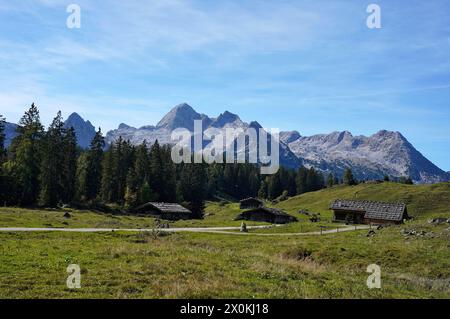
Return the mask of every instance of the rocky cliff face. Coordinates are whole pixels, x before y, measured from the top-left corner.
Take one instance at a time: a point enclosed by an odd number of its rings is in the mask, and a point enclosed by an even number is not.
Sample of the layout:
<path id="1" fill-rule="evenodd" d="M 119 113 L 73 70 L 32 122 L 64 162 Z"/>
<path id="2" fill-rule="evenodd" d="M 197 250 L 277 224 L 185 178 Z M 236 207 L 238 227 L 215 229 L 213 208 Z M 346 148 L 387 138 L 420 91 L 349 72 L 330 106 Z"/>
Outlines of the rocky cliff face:
<path id="1" fill-rule="evenodd" d="M 341 176 L 346 167 L 350 167 L 359 179 L 379 179 L 386 175 L 396 177 L 409 176 L 416 182 L 431 183 L 449 180 L 449 175 L 440 169 L 428 160 L 409 143 L 401 133 L 383 130 L 371 136 L 354 136 L 349 132 L 334 132 L 330 134 L 323 134 L 306 137 L 299 136 L 295 139 L 287 137 L 293 137 L 284 134 L 282 139 L 287 143 L 291 151 L 298 157 L 303 159 L 306 166 L 313 166 L 326 171 L 334 172 L 337 176 Z"/>
<path id="2" fill-rule="evenodd" d="M 341 177 L 345 168 L 350 167 L 359 180 L 380 179 L 385 175 L 393 177 L 409 176 L 417 183 L 432 183 L 450 180 L 450 172 L 445 172 L 424 157 L 401 133 L 382 130 L 370 136 L 354 136 L 347 131 L 309 136 L 302 136 L 298 131 L 280 132 L 280 141 L 279 145 L 281 165 L 292 168 L 297 168 L 302 165 L 319 169 L 325 172 L 332 172 L 336 177 Z M 172 144 L 171 136 L 172 130 L 183 127 L 193 132 L 194 120 L 202 120 L 203 133 L 215 129 L 224 130 L 228 128 L 242 128 L 245 132 L 247 128 L 263 129 L 257 121 L 249 123 L 242 121 L 238 115 L 226 111 L 215 118 L 211 118 L 206 115 L 198 113 L 190 106 L 186 103 L 175 106 L 156 126 L 151 125 L 135 128 L 121 123 L 118 128 L 107 133 L 106 140 L 108 144 L 112 143 L 120 137 L 131 142 L 136 145 L 141 144 L 144 140 L 151 144 L 157 140 L 162 144 Z M 66 127 L 75 127 L 78 143 L 82 147 L 87 148 L 95 134 L 95 127 L 74 112 L 65 123 Z M 17 124 L 5 123 L 6 146 L 8 146 L 16 135 Z M 237 153 L 246 151 L 241 148 Z M 210 142 L 205 141 L 204 146 Z M 245 147 L 248 148 L 248 142 Z"/>
<path id="3" fill-rule="evenodd" d="M 450 180 L 450 174 L 441 170 L 427 159 L 409 143 L 401 133 L 382 130 L 371 136 L 354 136 L 348 131 L 310 136 L 301 136 L 298 131 L 280 132 L 280 162 L 283 166 L 296 168 L 302 165 L 319 169 L 325 172 L 331 172 L 340 178 L 347 167 L 351 168 L 357 178 L 363 180 L 380 179 L 387 175 L 394 177 L 409 176 L 417 183 L 432 183 Z M 202 120 L 204 132 L 212 129 L 241 128 L 245 130 L 250 127 L 260 129 L 261 127 L 258 122 L 245 123 L 235 114 L 226 111 L 215 118 L 211 118 L 206 115 L 197 113 L 192 107 L 184 103 L 173 108 L 156 126 L 147 126 L 138 129 L 123 125 L 107 134 L 107 142 L 111 143 L 121 136 L 135 144 L 141 143 L 145 140 L 152 144 L 156 139 L 163 144 L 171 143 L 170 134 L 173 129 L 183 127 L 193 132 L 193 120 Z M 236 150 L 240 152 L 245 150 Z"/>
<path id="4" fill-rule="evenodd" d="M 249 124 L 242 121 L 239 116 L 230 112 L 226 111 L 215 118 L 211 118 L 204 114 L 198 114 L 189 104 L 184 103 L 176 106 L 167 114 L 163 118 L 156 126 L 147 126 L 139 128 L 135 128 L 122 124 L 115 130 L 108 132 L 106 137 L 106 141 L 109 145 L 121 137 L 129 141 L 136 145 L 141 144 L 144 140 L 151 145 L 156 140 L 162 144 L 173 144 L 171 137 L 172 130 L 179 128 L 185 128 L 192 132 L 194 129 L 194 120 L 202 120 L 202 125 L 203 133 L 214 132 L 212 131 L 219 129 L 225 137 L 225 130 L 228 128 L 240 128 L 245 131 L 250 127 L 260 129 L 261 127 L 256 121 Z M 300 166 L 301 162 L 289 149 L 284 143 L 279 143 L 280 155 L 280 164 L 287 167 L 296 168 Z M 244 152 L 245 148 L 241 149 L 236 149 L 236 153 Z M 203 144 L 204 148 L 210 141 L 206 141 Z M 236 138 L 240 135 L 235 135 Z M 246 147 L 249 147 L 247 142 Z"/>
<path id="5" fill-rule="evenodd" d="M 5 138 L 5 147 L 8 147 L 11 143 L 13 139 L 17 136 L 17 132 L 16 132 L 18 125 L 13 123 L 6 122 L 5 125 L 5 132 L 4 130 Z"/>
<path id="6" fill-rule="evenodd" d="M 72 113 L 64 123 L 64 127 L 67 128 L 73 127 L 75 129 L 78 145 L 83 148 L 88 148 L 91 142 L 94 137 L 96 132 L 95 128 L 89 121 L 85 121 L 81 116 L 76 113 Z"/>

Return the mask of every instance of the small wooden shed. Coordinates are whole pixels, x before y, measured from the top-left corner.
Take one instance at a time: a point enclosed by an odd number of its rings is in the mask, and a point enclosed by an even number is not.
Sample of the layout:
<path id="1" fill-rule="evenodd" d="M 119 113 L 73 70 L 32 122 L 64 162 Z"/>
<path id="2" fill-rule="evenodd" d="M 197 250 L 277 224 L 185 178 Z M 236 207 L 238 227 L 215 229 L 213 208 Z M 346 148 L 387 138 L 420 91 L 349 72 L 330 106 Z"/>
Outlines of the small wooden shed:
<path id="1" fill-rule="evenodd" d="M 297 218 L 294 217 L 281 210 L 273 208 L 261 207 L 251 209 L 243 212 L 236 217 L 236 220 L 245 220 L 265 222 L 276 224 L 284 224 L 297 221 Z"/>
<path id="2" fill-rule="evenodd" d="M 264 205 L 263 201 L 260 200 L 256 198 L 250 197 L 251 198 L 247 198 L 240 201 L 240 209 L 249 209 L 263 207 Z"/>
<path id="3" fill-rule="evenodd" d="M 140 206 L 133 211 L 138 214 L 151 215 L 162 219 L 169 220 L 184 220 L 193 218 L 192 212 L 188 209 L 178 204 L 173 203 L 150 202 Z"/>
<path id="4" fill-rule="evenodd" d="M 357 200 L 339 200 L 334 201 L 331 205 L 330 208 L 334 213 L 333 221 L 338 222 L 343 222 L 355 224 L 401 224 L 404 220 L 409 218 L 406 205 L 403 203 L 390 203 L 373 201 Z"/>

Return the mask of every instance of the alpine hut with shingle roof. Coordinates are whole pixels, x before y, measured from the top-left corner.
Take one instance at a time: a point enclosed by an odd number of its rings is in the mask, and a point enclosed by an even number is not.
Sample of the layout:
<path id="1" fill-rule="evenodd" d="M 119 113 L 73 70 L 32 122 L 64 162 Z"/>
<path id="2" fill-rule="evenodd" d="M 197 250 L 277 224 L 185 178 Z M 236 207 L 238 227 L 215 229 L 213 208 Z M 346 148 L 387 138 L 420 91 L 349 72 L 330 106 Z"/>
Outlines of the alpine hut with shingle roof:
<path id="1" fill-rule="evenodd" d="M 333 221 L 338 222 L 343 222 L 357 224 L 401 224 L 404 220 L 409 218 L 406 205 L 403 203 L 389 203 L 373 201 L 359 200 L 342 200 L 340 199 L 335 201 L 331 204 L 330 208 L 334 213 Z"/>
<path id="2" fill-rule="evenodd" d="M 266 222 L 274 224 L 284 224 L 297 221 L 297 218 L 294 217 L 281 210 L 273 208 L 261 207 L 251 209 L 243 212 L 236 217 L 236 220 L 246 220 L 255 221 Z"/>
<path id="3" fill-rule="evenodd" d="M 247 198 L 240 201 L 240 209 L 247 209 L 258 208 L 264 206 L 264 202 L 256 198 L 250 197 L 251 198 Z"/>
<path id="4" fill-rule="evenodd" d="M 150 215 L 163 219 L 168 220 L 181 220 L 192 219 L 193 215 L 191 211 L 184 207 L 178 204 L 174 203 L 149 202 L 136 208 L 134 211 L 136 214 Z"/>

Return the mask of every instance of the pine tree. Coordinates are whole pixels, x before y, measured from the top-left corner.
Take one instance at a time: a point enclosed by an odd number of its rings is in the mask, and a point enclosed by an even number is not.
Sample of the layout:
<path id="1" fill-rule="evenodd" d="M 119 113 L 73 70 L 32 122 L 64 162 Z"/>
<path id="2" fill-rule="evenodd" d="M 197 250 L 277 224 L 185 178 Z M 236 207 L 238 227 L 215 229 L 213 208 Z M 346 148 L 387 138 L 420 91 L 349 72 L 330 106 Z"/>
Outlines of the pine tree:
<path id="1" fill-rule="evenodd" d="M 114 165 L 113 160 L 113 155 L 115 151 L 115 146 L 111 145 L 108 150 L 104 153 L 102 167 L 101 195 L 102 200 L 107 203 L 113 202 L 113 194 L 115 186 L 115 176 L 113 169 Z"/>
<path id="2" fill-rule="evenodd" d="M 83 202 L 86 198 L 85 194 L 86 186 L 87 167 L 88 165 L 88 153 L 87 151 L 83 151 L 80 155 L 77 160 L 76 180 L 75 193 L 75 199 L 78 201 Z"/>
<path id="3" fill-rule="evenodd" d="M 114 177 L 114 182 L 113 189 L 111 197 L 111 201 L 121 204 L 125 201 L 124 200 L 126 189 L 128 173 L 133 166 L 134 156 L 134 149 L 128 141 L 124 141 L 121 136 L 115 144 L 114 151 L 110 154 L 112 154 L 112 173 Z"/>
<path id="4" fill-rule="evenodd" d="M 148 185 L 150 174 L 150 166 L 149 149 L 145 140 L 140 146 L 136 147 L 136 155 L 134 166 L 134 168 L 138 184 L 141 188 L 146 182 Z"/>
<path id="5" fill-rule="evenodd" d="M 66 203 L 72 202 L 75 197 L 76 189 L 77 158 L 78 154 L 77 147 L 77 140 L 74 128 L 72 127 L 66 130 L 65 135 L 63 139 L 63 145 L 64 155 L 63 168 L 62 181 L 64 189 L 62 199 Z"/>
<path id="6" fill-rule="evenodd" d="M 268 198 L 270 199 L 274 199 L 281 195 L 283 191 L 279 173 L 275 173 L 277 174 L 274 174 L 269 177 L 268 188 Z"/>
<path id="7" fill-rule="evenodd" d="M 329 173 L 327 180 L 327 187 L 330 188 L 334 186 L 334 178 L 332 173 Z"/>
<path id="8" fill-rule="evenodd" d="M 344 172 L 344 176 L 343 178 L 344 184 L 349 185 L 356 185 L 356 181 L 355 180 L 352 172 L 351 169 L 347 168 Z"/>
<path id="9" fill-rule="evenodd" d="M 183 169 L 180 184 L 181 191 L 184 199 L 188 204 L 189 209 L 191 210 L 196 218 L 200 218 L 203 216 L 204 204 L 205 193 L 206 187 L 206 172 L 202 164 L 186 164 Z"/>
<path id="10" fill-rule="evenodd" d="M 41 159 L 41 141 L 44 129 L 41 123 L 38 109 L 33 102 L 30 108 L 21 119 L 17 131 L 18 135 L 13 141 L 11 147 L 12 156 L 11 173 L 17 184 L 17 192 L 16 194 L 18 203 L 22 205 L 27 205 L 36 204 L 39 192 L 39 182 Z"/>
<path id="11" fill-rule="evenodd" d="M 149 182 L 144 182 L 139 191 L 138 201 L 140 204 L 144 204 L 148 202 L 152 201 L 152 195 L 150 187 L 148 183 Z"/>
<path id="12" fill-rule="evenodd" d="M 174 202 L 176 199 L 176 169 L 174 164 L 171 158 L 171 151 L 169 146 L 166 145 L 161 148 L 162 170 L 164 178 L 162 180 L 162 190 L 161 194 L 162 196 L 162 200 L 168 202 Z M 206 184 L 206 169 L 204 173 L 205 178 L 204 183 Z M 206 192 L 206 185 L 205 189 Z"/>
<path id="13" fill-rule="evenodd" d="M 299 168 L 296 179 L 297 193 L 299 195 L 304 193 L 308 191 L 307 186 L 307 178 L 308 170 L 304 167 L 300 167 L 302 168 Z"/>
<path id="14" fill-rule="evenodd" d="M 83 189 L 84 196 L 87 200 L 91 200 L 96 199 L 99 193 L 101 185 L 102 171 L 103 149 L 105 145 L 104 138 L 102 134 L 100 127 L 91 143 L 90 148 L 87 154 L 86 176 L 85 183 Z"/>
<path id="15" fill-rule="evenodd" d="M 154 196 L 157 201 L 162 199 L 163 195 L 163 181 L 164 177 L 163 172 L 163 167 L 161 153 L 161 148 L 157 140 L 156 140 L 154 144 L 152 145 L 150 153 L 150 187 Z"/>
<path id="16" fill-rule="evenodd" d="M 1 171 L 1 167 L 4 162 L 6 158 L 5 139 L 5 129 L 6 121 L 4 117 L 0 114 L 0 169 Z"/>
<path id="17" fill-rule="evenodd" d="M 39 199 L 39 204 L 43 206 L 55 207 L 62 198 L 63 192 L 63 162 L 65 157 L 63 143 L 63 128 L 64 124 L 62 118 L 60 110 L 50 126 L 42 142 L 42 152 L 41 173 L 40 177 L 41 187 Z"/>
<path id="18" fill-rule="evenodd" d="M 261 199 L 266 199 L 267 197 L 267 185 L 265 181 L 263 180 L 262 179 L 260 186 L 260 187 L 258 191 L 258 197 Z"/>
<path id="19" fill-rule="evenodd" d="M 137 206 L 138 202 L 138 192 L 137 179 L 134 170 L 130 170 L 130 171 L 127 177 L 126 189 L 124 198 L 125 202 L 125 208 L 127 209 L 131 209 Z"/>

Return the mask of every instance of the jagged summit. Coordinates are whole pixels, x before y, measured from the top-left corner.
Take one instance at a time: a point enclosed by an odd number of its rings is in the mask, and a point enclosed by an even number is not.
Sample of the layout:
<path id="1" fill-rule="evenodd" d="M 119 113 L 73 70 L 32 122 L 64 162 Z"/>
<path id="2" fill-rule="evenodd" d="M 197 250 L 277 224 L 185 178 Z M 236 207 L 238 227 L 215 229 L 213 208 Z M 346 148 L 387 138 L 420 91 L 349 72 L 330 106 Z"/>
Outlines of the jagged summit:
<path id="1" fill-rule="evenodd" d="M 345 168 L 351 167 L 357 179 L 379 179 L 386 175 L 394 177 L 411 176 L 415 182 L 430 183 L 450 180 L 449 174 L 438 168 L 413 147 L 400 132 L 381 130 L 370 136 L 354 136 L 350 131 L 338 131 L 327 134 L 321 134 L 310 136 L 301 136 L 298 131 L 280 132 L 280 163 L 285 166 L 296 168 L 302 165 L 309 167 L 314 167 L 325 172 L 331 172 L 341 178 Z M 237 114 L 225 111 L 216 118 L 211 118 L 206 115 L 198 113 L 186 102 L 173 107 L 156 126 L 148 126 L 137 129 L 122 125 L 119 129 L 108 132 L 106 140 L 110 144 L 120 136 L 138 145 L 145 140 L 150 144 L 157 139 L 162 145 L 172 143 L 170 135 L 172 130 L 179 128 L 186 128 L 193 131 L 194 120 L 202 120 L 204 131 L 210 127 L 222 129 L 230 127 L 244 129 L 251 127 L 258 129 L 262 128 L 260 124 L 255 121 L 248 124 L 242 121 Z"/>
<path id="2" fill-rule="evenodd" d="M 288 144 L 292 142 L 293 142 L 301 137 L 300 133 L 297 131 L 284 131 L 280 132 L 280 140 L 285 143 Z"/>
<path id="3" fill-rule="evenodd" d="M 194 120 L 201 120 L 203 119 L 202 115 L 196 112 L 190 105 L 186 103 L 182 103 L 174 107 L 170 112 L 165 115 L 161 121 L 157 124 L 156 128 L 163 128 L 167 129 L 172 130 L 179 128 L 185 128 L 193 132 L 194 126 Z"/>
<path id="4" fill-rule="evenodd" d="M 230 127 L 240 127 L 244 124 L 237 114 L 235 114 L 228 111 L 225 111 L 225 112 L 221 114 L 214 120 L 212 122 L 210 125 L 213 127 L 219 128 Z"/>
<path id="5" fill-rule="evenodd" d="M 96 133 L 95 128 L 90 121 L 85 121 L 79 114 L 74 112 L 68 118 L 65 122 L 64 126 L 67 128 L 73 127 L 75 129 L 75 133 L 77 138 L 78 145 L 83 148 L 89 148 L 90 144 Z"/>

